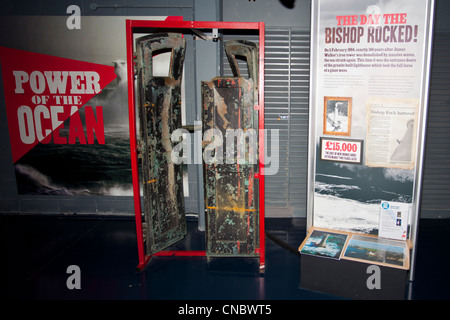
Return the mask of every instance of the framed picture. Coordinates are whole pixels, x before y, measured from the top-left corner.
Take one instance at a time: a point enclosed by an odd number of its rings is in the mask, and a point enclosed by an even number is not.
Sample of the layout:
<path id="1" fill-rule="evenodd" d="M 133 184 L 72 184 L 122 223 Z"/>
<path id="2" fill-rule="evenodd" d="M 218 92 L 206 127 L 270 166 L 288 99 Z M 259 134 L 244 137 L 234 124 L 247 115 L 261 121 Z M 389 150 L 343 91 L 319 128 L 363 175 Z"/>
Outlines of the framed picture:
<path id="1" fill-rule="evenodd" d="M 330 135 L 346 136 L 350 136 L 351 132 L 351 121 L 352 101 L 352 97 L 329 97 L 325 96 L 324 99 L 323 127 L 323 134 Z"/>

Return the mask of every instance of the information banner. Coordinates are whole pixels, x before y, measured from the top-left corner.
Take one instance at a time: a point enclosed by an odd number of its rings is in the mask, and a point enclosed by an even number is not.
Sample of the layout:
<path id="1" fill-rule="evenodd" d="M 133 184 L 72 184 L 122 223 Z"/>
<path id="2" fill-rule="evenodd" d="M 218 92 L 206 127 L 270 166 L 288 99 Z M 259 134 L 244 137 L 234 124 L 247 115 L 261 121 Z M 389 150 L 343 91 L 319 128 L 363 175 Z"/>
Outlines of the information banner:
<path id="1" fill-rule="evenodd" d="M 12 30 L 0 34 L 0 63 L 4 100 L 0 102 L 6 111 L 14 171 L 19 195 L 98 196 L 132 196 L 132 185 L 129 136 L 125 27 L 127 17 L 111 16 L 79 16 L 79 25 L 75 28 L 71 23 L 75 17 L 63 16 L 16 16 L 2 17 L 0 24 L 3 30 Z M 152 20 L 183 19 L 179 17 L 158 16 L 149 17 L 140 16 L 136 19 Z"/>
<path id="2" fill-rule="evenodd" d="M 420 166 L 425 117 L 430 59 L 432 14 L 434 4 L 432 0 L 388 0 L 383 2 L 368 0 L 312 0 L 310 107 L 310 154 L 315 154 L 309 161 L 308 226 L 378 235 L 380 223 L 380 203 L 398 203 L 410 206 L 417 200 L 416 179 Z"/>

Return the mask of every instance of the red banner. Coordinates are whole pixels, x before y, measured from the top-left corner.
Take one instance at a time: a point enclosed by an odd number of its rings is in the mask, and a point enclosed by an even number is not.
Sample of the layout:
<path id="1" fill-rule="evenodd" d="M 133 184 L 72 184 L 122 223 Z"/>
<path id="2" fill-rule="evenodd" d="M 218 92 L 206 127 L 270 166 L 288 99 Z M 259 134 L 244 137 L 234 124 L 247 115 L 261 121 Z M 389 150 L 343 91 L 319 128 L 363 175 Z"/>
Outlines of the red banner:
<path id="1" fill-rule="evenodd" d="M 98 144 L 104 144 L 103 110 L 101 106 L 85 106 L 84 119 L 84 126 L 78 110 L 116 78 L 114 67 L 64 58 L 7 48 L 0 47 L 0 57 L 8 121 L 10 139 L 14 163 L 39 143 L 72 144 L 94 144 L 94 131 Z M 59 131 L 64 127 L 64 121 L 70 118 L 69 137 L 61 136 Z"/>

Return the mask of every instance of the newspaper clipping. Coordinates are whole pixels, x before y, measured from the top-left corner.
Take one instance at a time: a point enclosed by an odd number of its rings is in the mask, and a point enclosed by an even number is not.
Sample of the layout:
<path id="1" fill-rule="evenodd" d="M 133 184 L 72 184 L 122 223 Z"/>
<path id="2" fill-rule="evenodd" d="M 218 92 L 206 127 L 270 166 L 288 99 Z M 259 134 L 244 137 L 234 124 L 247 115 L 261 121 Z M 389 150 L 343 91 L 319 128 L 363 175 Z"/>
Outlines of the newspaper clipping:
<path id="1" fill-rule="evenodd" d="M 367 144 L 365 164 L 368 166 L 393 168 L 410 169 L 414 168 L 415 156 L 415 148 L 418 106 L 418 99 L 373 99 L 368 101 L 367 112 Z"/>

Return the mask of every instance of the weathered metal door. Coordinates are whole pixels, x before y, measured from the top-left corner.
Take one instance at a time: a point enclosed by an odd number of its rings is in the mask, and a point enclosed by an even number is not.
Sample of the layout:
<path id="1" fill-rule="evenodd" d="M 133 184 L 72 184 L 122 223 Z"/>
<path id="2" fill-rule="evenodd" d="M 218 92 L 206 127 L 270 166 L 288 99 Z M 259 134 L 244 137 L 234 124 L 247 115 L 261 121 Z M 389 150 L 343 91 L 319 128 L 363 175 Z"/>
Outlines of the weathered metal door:
<path id="1" fill-rule="evenodd" d="M 141 162 L 144 205 L 144 235 L 146 244 L 147 254 L 153 254 L 169 246 L 183 238 L 186 233 L 186 226 L 182 179 L 182 166 L 174 164 L 172 160 L 172 146 L 171 135 L 174 130 L 181 127 L 181 83 L 185 49 L 185 40 L 180 34 L 170 33 L 154 34 L 136 39 L 136 59 L 138 90 L 139 119 L 140 128 L 139 157 Z M 160 54 L 164 54 L 169 57 L 168 76 L 155 76 L 155 69 L 154 57 Z"/>
<path id="2" fill-rule="evenodd" d="M 203 132 L 204 138 L 204 180 L 206 215 L 206 253 L 208 257 L 229 255 L 238 256 L 253 256 L 258 254 L 259 242 L 259 227 L 258 180 L 254 178 L 258 170 L 258 116 L 255 106 L 257 102 L 257 72 L 258 68 L 257 47 L 254 43 L 245 41 L 230 41 L 225 43 L 225 48 L 235 77 L 217 77 L 208 82 L 202 81 Z M 246 79 L 241 75 L 237 61 L 236 56 L 246 57 L 250 78 Z"/>

